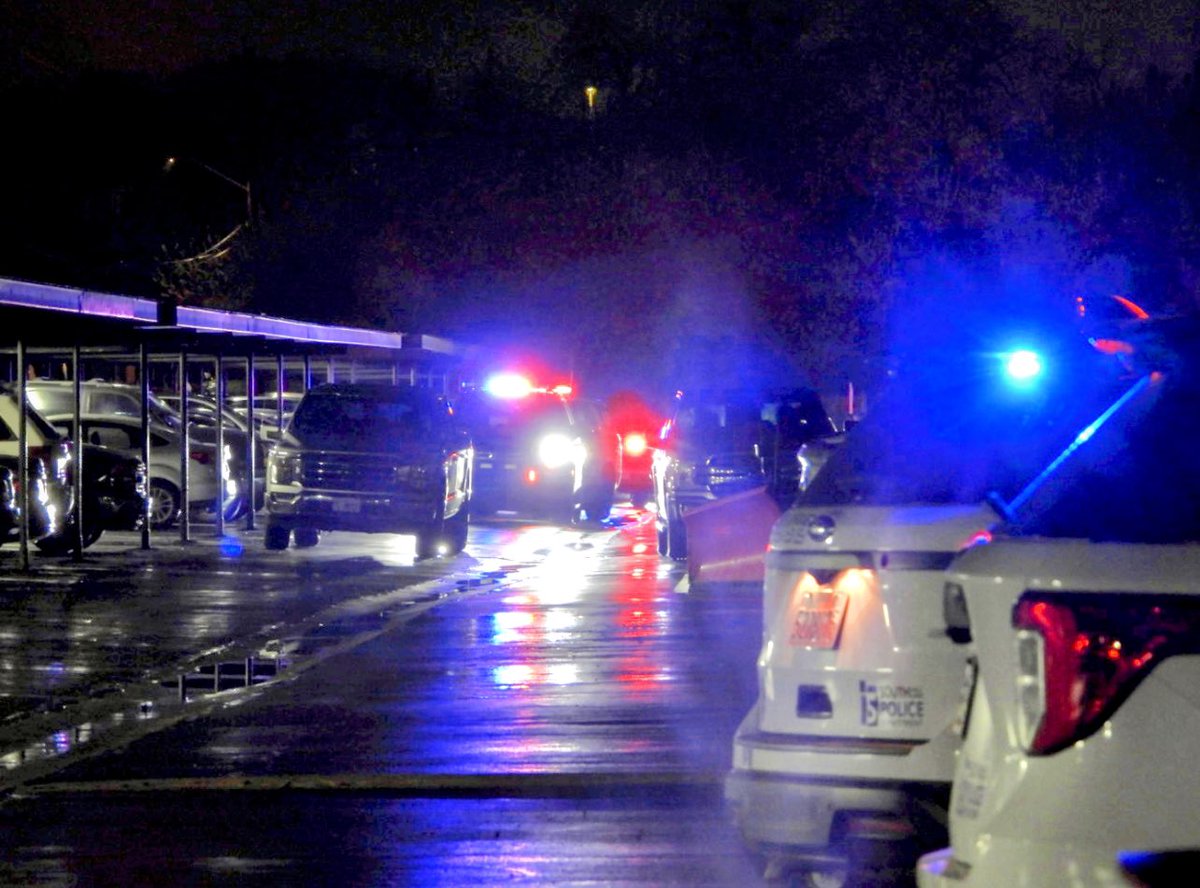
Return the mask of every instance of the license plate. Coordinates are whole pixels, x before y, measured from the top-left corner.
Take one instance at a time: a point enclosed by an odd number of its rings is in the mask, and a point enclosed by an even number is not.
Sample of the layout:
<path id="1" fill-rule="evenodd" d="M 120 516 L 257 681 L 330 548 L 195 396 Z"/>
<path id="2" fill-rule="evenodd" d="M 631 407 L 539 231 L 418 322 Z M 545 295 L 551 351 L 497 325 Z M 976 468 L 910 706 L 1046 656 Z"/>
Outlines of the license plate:
<path id="1" fill-rule="evenodd" d="M 361 510 L 361 501 L 357 499 L 335 499 L 333 502 L 333 511 L 343 513 L 359 513 Z"/>
<path id="2" fill-rule="evenodd" d="M 493 469 L 493 463 L 488 461 L 482 461 L 477 464 L 477 468 L 484 469 Z"/>

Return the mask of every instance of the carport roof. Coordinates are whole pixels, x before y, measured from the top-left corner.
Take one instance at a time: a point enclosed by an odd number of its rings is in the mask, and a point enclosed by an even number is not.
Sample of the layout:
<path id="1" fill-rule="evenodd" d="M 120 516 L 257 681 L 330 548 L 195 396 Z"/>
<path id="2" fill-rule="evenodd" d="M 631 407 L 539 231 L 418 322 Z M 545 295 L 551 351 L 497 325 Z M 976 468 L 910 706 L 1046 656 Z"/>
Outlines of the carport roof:
<path id="1" fill-rule="evenodd" d="M 15 345 L 18 338 L 37 345 L 52 344 L 61 346 L 75 340 L 111 342 L 113 336 L 153 327 L 160 334 L 160 304 L 157 300 L 0 278 L 0 316 L 9 315 L 13 323 L 5 323 L 0 339 L 4 345 Z M 404 350 L 419 349 L 448 356 L 461 355 L 462 348 L 450 340 L 439 337 L 306 322 L 266 316 L 179 305 L 171 331 L 181 339 L 224 340 L 236 350 L 239 339 L 253 349 L 256 342 L 265 350 L 316 350 L 329 347 Z"/>

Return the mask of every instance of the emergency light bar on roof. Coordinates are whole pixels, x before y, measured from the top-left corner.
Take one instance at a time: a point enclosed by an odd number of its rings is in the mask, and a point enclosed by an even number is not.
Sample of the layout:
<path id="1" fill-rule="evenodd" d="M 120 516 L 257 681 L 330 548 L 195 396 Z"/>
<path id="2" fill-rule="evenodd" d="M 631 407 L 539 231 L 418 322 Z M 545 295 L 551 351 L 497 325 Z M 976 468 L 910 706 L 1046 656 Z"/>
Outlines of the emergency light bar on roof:
<path id="1" fill-rule="evenodd" d="M 200 332 L 255 336 L 315 344 L 371 347 L 393 349 L 418 348 L 450 354 L 457 350 L 452 341 L 430 336 L 396 333 L 342 326 L 324 325 L 245 313 L 179 306 L 176 319 L 178 326 Z M 159 303 L 154 300 L 0 278 L 0 305 L 65 312 L 87 317 L 107 318 L 151 325 L 159 322 Z"/>

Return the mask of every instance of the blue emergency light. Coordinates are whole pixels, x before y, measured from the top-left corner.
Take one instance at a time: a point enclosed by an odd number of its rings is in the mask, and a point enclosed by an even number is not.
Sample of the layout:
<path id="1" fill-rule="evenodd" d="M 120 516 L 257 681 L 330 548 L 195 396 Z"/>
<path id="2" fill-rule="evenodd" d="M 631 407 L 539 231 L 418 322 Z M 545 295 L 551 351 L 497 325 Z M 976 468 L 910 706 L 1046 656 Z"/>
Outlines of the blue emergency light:
<path id="1" fill-rule="evenodd" d="M 1036 352 L 1028 349 L 1018 349 L 1003 355 L 1005 373 L 1010 380 L 1017 383 L 1028 383 L 1041 375 L 1044 369 L 1041 358 Z"/>

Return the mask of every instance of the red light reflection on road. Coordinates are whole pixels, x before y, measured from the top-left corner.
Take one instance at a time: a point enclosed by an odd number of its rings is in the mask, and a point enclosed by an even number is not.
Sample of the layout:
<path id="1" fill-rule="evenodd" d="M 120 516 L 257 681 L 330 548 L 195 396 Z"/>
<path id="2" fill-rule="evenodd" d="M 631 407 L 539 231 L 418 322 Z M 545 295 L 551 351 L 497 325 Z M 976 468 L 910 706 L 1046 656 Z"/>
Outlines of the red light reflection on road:
<path id="1" fill-rule="evenodd" d="M 670 622 L 664 599 L 666 587 L 657 574 L 660 563 L 655 550 L 646 543 L 645 536 L 653 532 L 651 524 L 642 523 L 627 546 L 632 562 L 619 579 L 612 593 L 618 608 L 615 616 L 618 637 L 626 642 L 631 652 L 619 658 L 617 678 L 625 692 L 632 697 L 643 699 L 663 693 L 663 685 L 673 679 L 662 649 L 648 642 L 665 634 Z"/>

